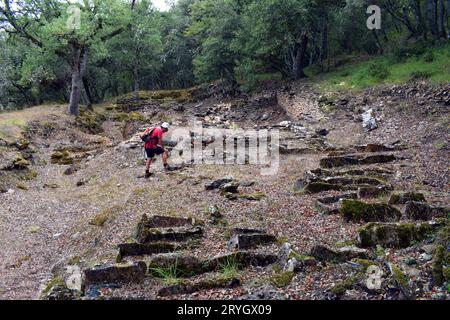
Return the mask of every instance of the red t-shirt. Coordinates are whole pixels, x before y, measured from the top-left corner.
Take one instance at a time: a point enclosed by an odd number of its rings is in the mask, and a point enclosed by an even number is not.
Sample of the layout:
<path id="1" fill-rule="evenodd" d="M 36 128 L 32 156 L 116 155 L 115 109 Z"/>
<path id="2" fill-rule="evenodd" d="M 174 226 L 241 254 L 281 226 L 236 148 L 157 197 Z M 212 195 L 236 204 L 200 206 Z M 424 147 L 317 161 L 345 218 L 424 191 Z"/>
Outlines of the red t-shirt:
<path id="1" fill-rule="evenodd" d="M 161 127 L 156 127 L 158 128 L 155 128 L 151 135 L 151 141 L 145 143 L 145 149 L 156 149 L 158 144 L 160 144 L 162 147 L 162 143 L 163 131 Z M 150 131 L 151 131 L 151 127 L 144 132 L 146 133 Z"/>

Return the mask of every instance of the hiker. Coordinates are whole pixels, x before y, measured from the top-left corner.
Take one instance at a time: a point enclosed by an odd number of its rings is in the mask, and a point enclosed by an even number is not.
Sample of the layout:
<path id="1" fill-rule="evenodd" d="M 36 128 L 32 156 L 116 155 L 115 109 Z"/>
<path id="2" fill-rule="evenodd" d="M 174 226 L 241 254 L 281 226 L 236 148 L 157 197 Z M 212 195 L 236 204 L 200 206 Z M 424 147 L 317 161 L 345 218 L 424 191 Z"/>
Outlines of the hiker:
<path id="1" fill-rule="evenodd" d="M 166 171 L 169 169 L 168 161 L 169 155 L 168 151 L 164 149 L 163 144 L 163 134 L 168 132 L 170 128 L 170 124 L 166 122 L 159 127 L 146 129 L 141 135 L 141 139 L 145 142 L 145 151 L 147 155 L 145 178 L 149 178 L 152 174 L 150 172 L 150 166 L 154 161 L 156 156 L 162 155 L 163 164 Z"/>

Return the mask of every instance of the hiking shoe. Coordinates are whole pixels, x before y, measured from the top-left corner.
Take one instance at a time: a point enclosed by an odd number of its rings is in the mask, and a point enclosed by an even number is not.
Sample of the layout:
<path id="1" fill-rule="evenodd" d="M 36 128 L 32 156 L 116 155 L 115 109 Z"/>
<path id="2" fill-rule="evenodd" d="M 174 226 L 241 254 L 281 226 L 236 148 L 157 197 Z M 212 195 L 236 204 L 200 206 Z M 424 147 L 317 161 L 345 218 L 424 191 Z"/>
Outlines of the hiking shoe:
<path id="1" fill-rule="evenodd" d="M 151 177 L 151 176 L 154 174 L 150 172 L 146 172 L 144 177 L 147 179 Z"/>

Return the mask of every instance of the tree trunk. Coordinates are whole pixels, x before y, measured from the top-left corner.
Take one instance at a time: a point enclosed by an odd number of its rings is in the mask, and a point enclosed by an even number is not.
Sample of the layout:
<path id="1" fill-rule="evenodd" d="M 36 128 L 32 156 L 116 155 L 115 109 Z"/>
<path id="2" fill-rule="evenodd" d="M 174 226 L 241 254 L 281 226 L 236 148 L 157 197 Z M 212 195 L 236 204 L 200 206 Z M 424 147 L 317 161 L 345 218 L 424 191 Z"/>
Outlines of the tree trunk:
<path id="1" fill-rule="evenodd" d="M 449 35 L 448 33 L 447 38 L 450 38 L 450 0 L 447 0 L 447 9 L 446 13 L 447 17 L 447 28 L 449 31 Z"/>
<path id="2" fill-rule="evenodd" d="M 82 79 L 84 75 L 86 69 L 88 58 L 89 52 L 89 48 L 76 48 L 75 51 L 75 55 L 74 60 L 72 66 L 72 73 L 71 90 L 69 106 L 68 110 L 70 115 L 79 116 L 79 103 L 81 98 L 81 94 L 83 89 L 83 84 Z"/>
<path id="3" fill-rule="evenodd" d="M 375 41 L 379 51 L 378 53 L 380 54 L 384 54 L 382 53 L 384 52 L 382 44 L 377 33 L 377 30 L 372 30 L 372 33 L 375 39 Z"/>
<path id="4" fill-rule="evenodd" d="M 140 100 L 140 89 L 139 70 L 139 63 L 136 61 L 135 60 L 133 72 L 134 84 L 134 98 L 137 102 L 138 101 Z"/>
<path id="5" fill-rule="evenodd" d="M 413 8 L 413 12 L 416 22 L 417 28 L 418 33 L 422 35 L 426 34 L 426 27 L 422 11 L 421 5 L 421 1 L 419 0 L 411 0 L 411 7 Z"/>
<path id="6" fill-rule="evenodd" d="M 306 77 L 304 71 L 306 55 L 308 42 L 308 36 L 306 33 L 302 33 L 300 37 L 299 42 L 295 51 L 295 55 L 293 63 L 293 75 L 295 80 L 298 80 Z"/>
<path id="7" fill-rule="evenodd" d="M 429 28 L 431 32 L 431 34 L 437 37 L 440 35 L 438 35 L 437 16 L 437 0 L 427 0 L 427 17 Z"/>
<path id="8" fill-rule="evenodd" d="M 86 79 L 82 79 L 84 95 L 84 99 L 86 100 L 86 105 L 88 110 L 93 110 L 92 101 L 92 97 L 90 93 L 89 87 L 88 87 Z"/>
<path id="9" fill-rule="evenodd" d="M 324 60 L 325 62 L 328 56 L 328 15 L 326 12 L 324 15 L 322 28 L 321 37 L 320 61 L 321 65 L 322 71 L 324 71 Z"/>
<path id="10" fill-rule="evenodd" d="M 447 38 L 447 32 L 445 26 L 446 14 L 446 10 L 444 2 L 444 0 L 440 0 L 440 7 L 439 24 L 440 34 L 443 38 Z"/>

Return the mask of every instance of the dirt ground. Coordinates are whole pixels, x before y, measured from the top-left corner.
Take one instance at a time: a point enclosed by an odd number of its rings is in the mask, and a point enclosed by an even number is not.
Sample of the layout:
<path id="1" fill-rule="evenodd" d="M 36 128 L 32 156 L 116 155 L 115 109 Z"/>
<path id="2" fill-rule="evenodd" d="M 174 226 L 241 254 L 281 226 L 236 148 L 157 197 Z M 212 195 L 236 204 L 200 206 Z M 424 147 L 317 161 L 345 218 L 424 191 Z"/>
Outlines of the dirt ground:
<path id="1" fill-rule="evenodd" d="M 61 106 L 43 109 L 38 107 L 24 111 L 0 115 L 0 129 L 10 137 L 19 137 L 22 128 L 32 121 L 39 130 L 29 138 L 35 151 L 32 167 L 37 173 L 36 178 L 26 182 L 26 188 L 12 187 L 9 192 L 0 194 L 0 299 L 37 299 L 51 277 L 53 268 L 62 261 L 77 257 L 86 267 L 101 263 L 114 263 L 117 255 L 117 245 L 126 241 L 134 234 L 136 226 L 143 214 L 154 214 L 196 218 L 208 222 L 206 208 L 217 204 L 228 225 L 220 226 L 204 223 L 204 236 L 196 245 L 181 253 L 207 258 L 228 252 L 226 234 L 229 226 L 264 228 L 283 242 L 290 242 L 298 252 L 306 254 L 317 244 L 333 247 L 337 244 L 354 241 L 358 229 L 364 223 L 345 223 L 339 215 L 321 215 L 315 209 L 315 199 L 337 193 L 332 191 L 316 195 L 302 194 L 294 190 L 295 182 L 308 170 L 318 168 L 320 159 L 329 153 L 314 146 L 314 151 L 290 155 L 281 154 L 279 170 L 276 175 L 262 176 L 258 165 L 194 165 L 169 174 L 164 173 L 160 159 L 155 166 L 156 175 L 148 180 L 141 178 L 144 170 L 141 148 L 129 149 L 120 147 L 123 124 L 119 121 L 105 121 L 103 133 L 93 134 L 79 130 Z M 431 204 L 449 206 L 449 107 L 431 99 L 423 106 L 415 96 L 403 96 L 397 92 L 408 88 L 382 88 L 350 95 L 340 94 L 332 99 L 337 102 L 332 111 L 324 110 L 315 92 L 309 87 L 307 95 L 299 82 L 291 86 L 292 95 L 279 90 L 273 117 L 262 121 L 234 121 L 235 125 L 247 129 L 256 124 L 263 126 L 275 125 L 284 120 L 297 122 L 307 128 L 307 138 L 296 138 L 283 130 L 284 137 L 313 146 L 309 134 L 322 127 L 330 132 L 323 140 L 337 149 L 371 143 L 390 144 L 399 140 L 409 147 L 397 154 L 404 158 L 385 166 L 396 173 L 393 183 L 396 190 L 423 192 Z M 231 289 L 215 289 L 174 297 L 180 299 L 237 299 L 268 285 L 277 298 L 298 299 L 327 299 L 331 288 L 354 271 L 349 264 L 325 265 L 317 266 L 296 275 L 291 283 L 279 289 L 269 281 L 275 272 L 272 268 L 252 267 L 240 273 L 242 286 Z M 266 196 L 260 201 L 237 200 L 231 202 L 215 191 L 206 191 L 204 184 L 228 175 L 239 181 L 253 181 L 254 185 L 240 189 L 246 193 L 262 192 Z M 142 284 L 124 285 L 115 290 L 105 289 L 104 296 L 152 299 L 158 298 L 156 292 L 165 284 L 157 279 L 147 278 Z M 72 145 L 87 146 L 87 154 L 80 162 L 78 171 L 70 175 L 63 174 L 70 165 L 51 164 L 51 154 L 56 148 Z M 373 106 L 379 120 L 379 129 L 366 133 L 357 119 L 364 97 L 371 97 L 364 105 Z M 420 259 L 417 247 L 399 250 L 386 250 L 391 261 L 401 264 L 405 257 Z M 192 105 L 188 105 L 184 113 L 165 111 L 163 115 L 174 122 L 187 123 L 193 119 Z M 349 290 L 346 298 L 363 299 L 385 299 L 385 295 Z M 418 266 L 417 282 L 428 283 L 430 266 L 429 262 Z M 425 299 L 441 292 L 441 288 L 425 286 L 418 296 Z M 89 223 L 99 214 L 107 215 L 107 219 L 102 227 Z M 278 252 L 280 244 L 256 249 L 264 252 Z M 44 136 L 41 129 L 49 122 L 53 129 Z M 344 106 L 338 103 L 343 99 L 350 100 Z"/>

